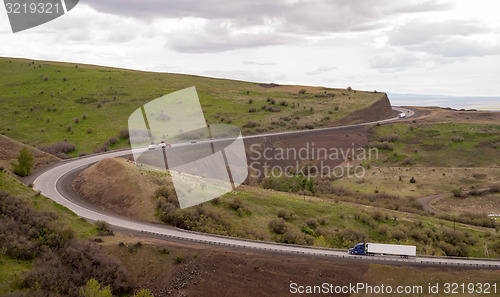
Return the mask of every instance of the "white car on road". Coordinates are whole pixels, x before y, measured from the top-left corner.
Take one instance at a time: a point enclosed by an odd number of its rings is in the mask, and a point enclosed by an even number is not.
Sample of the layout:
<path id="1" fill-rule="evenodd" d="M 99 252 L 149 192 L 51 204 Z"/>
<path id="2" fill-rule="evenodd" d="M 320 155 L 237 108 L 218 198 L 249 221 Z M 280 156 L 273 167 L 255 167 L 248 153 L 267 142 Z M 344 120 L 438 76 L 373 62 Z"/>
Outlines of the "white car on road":
<path id="1" fill-rule="evenodd" d="M 148 146 L 148 150 L 154 150 L 158 148 L 167 148 L 171 147 L 171 144 L 167 143 L 162 143 L 164 142 L 157 144 L 152 144 Z"/>

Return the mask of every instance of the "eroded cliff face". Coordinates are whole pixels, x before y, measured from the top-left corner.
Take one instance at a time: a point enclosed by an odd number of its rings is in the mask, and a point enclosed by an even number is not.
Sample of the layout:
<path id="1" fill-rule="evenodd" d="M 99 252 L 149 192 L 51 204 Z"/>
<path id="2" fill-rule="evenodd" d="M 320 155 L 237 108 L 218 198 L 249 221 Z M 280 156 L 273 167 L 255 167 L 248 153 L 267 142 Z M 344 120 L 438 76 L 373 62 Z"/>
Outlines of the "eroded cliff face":
<path id="1" fill-rule="evenodd" d="M 386 93 L 381 93 L 381 98 L 375 102 L 371 105 L 363 109 L 353 112 L 341 119 L 335 122 L 335 126 L 354 124 L 369 122 L 387 119 L 392 117 L 396 115 L 396 112 L 392 110 L 389 98 Z"/>

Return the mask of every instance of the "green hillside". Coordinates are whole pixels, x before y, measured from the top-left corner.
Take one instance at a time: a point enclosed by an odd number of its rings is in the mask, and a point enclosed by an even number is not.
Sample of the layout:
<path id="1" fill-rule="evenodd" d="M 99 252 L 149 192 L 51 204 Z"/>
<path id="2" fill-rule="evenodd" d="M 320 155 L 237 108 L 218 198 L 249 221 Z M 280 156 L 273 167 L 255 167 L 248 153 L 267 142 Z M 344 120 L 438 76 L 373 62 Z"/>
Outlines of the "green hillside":
<path id="1" fill-rule="evenodd" d="M 142 105 L 165 94 L 193 86 L 197 88 L 204 112 L 208 123 L 231 123 L 241 127 L 244 134 L 262 133 L 272 131 L 300 129 L 331 125 L 351 112 L 369 106 L 386 95 L 382 93 L 335 89 L 294 86 L 281 86 L 167 73 L 152 73 L 94 66 L 4 58 L 0 58 L 0 101 L 3 107 L 0 111 L 0 133 L 29 145 L 48 145 L 61 141 L 65 141 L 76 145 L 76 149 L 69 152 L 73 156 L 83 153 L 92 153 L 96 148 L 100 150 L 121 148 L 127 146 L 127 140 L 119 137 L 120 131 L 126 128 L 129 115 Z M 256 122 L 255 127 L 243 128 L 248 121 Z"/>

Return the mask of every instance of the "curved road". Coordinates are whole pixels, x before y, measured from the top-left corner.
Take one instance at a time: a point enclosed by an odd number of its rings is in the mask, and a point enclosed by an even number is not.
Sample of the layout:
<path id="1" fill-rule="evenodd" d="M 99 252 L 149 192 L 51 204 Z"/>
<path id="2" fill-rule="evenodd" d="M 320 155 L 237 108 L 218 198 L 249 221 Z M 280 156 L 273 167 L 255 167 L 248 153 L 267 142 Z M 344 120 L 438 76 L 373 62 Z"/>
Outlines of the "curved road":
<path id="1" fill-rule="evenodd" d="M 130 149 L 116 151 L 63 161 L 39 175 L 34 182 L 34 190 L 40 190 L 43 195 L 68 208 L 79 216 L 95 221 L 100 220 L 106 221 L 114 226 L 157 236 L 164 236 L 176 239 L 214 245 L 221 245 L 244 249 L 251 249 L 271 251 L 285 253 L 355 259 L 363 259 L 373 261 L 396 262 L 417 265 L 448 265 L 496 269 L 500 269 L 500 261 L 496 260 L 424 257 L 405 259 L 394 257 L 371 257 L 348 255 L 346 250 L 330 249 L 321 249 L 303 246 L 289 245 L 241 239 L 187 231 L 164 225 L 158 225 L 133 220 L 104 212 L 97 207 L 91 207 L 87 204 L 72 200 L 65 196 L 58 185 L 60 180 L 67 175 L 75 172 L 103 159 L 119 157 L 132 154 Z M 360 127 L 373 124 L 395 121 L 400 118 L 396 118 L 361 124 L 338 127 L 324 128 L 320 130 L 333 130 L 354 127 Z M 305 133 L 318 130 L 307 130 L 248 136 L 243 138 L 266 137 L 276 135 Z M 408 117 L 414 116 L 414 112 L 406 108 L 393 107 L 396 111 L 408 113 Z"/>

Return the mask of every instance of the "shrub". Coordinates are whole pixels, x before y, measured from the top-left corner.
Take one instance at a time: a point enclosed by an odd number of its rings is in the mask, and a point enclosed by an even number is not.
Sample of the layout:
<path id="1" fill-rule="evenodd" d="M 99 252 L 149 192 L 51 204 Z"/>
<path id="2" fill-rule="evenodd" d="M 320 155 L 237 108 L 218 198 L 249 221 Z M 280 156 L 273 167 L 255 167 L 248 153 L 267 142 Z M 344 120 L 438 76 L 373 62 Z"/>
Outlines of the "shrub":
<path id="1" fill-rule="evenodd" d="M 410 183 L 416 183 L 416 181 L 414 177 L 413 176 L 410 180 Z"/>
<path id="2" fill-rule="evenodd" d="M 371 216 L 370 216 L 366 213 L 362 212 L 364 213 L 359 214 L 359 219 L 360 221 L 373 227 L 375 226 L 375 223 Z"/>
<path id="3" fill-rule="evenodd" d="M 95 222 L 95 224 L 98 229 L 102 231 L 107 231 L 105 232 L 111 231 L 111 227 L 109 223 L 105 221 L 99 220 Z"/>
<path id="4" fill-rule="evenodd" d="M 309 227 L 314 229 L 315 228 L 318 226 L 318 221 L 314 218 L 310 218 L 306 220 L 306 223 Z"/>
<path id="5" fill-rule="evenodd" d="M 283 235 L 282 239 L 281 237 L 281 242 L 284 243 L 289 244 L 310 245 L 314 242 L 314 238 L 313 237 L 309 235 L 305 235 L 305 236 L 293 230 L 287 230 Z"/>
<path id="6" fill-rule="evenodd" d="M 382 221 L 385 217 L 383 213 L 377 210 L 378 211 L 375 211 L 371 214 L 372 218 L 376 221 Z"/>
<path id="7" fill-rule="evenodd" d="M 83 120 L 86 120 L 87 119 L 87 115 L 85 114 L 83 114 L 82 117 Z"/>
<path id="8" fill-rule="evenodd" d="M 284 234 L 287 230 L 286 222 L 281 218 L 277 218 L 279 219 L 272 219 L 268 224 L 271 231 L 277 234 Z"/>
<path id="9" fill-rule="evenodd" d="M 259 124 L 257 122 L 253 121 L 249 121 L 242 126 L 245 128 L 253 128 L 258 126 Z"/>
<path id="10" fill-rule="evenodd" d="M 127 129 L 122 129 L 121 131 L 120 129 L 119 136 L 122 139 L 128 139 L 130 137 L 129 132 L 129 130 Z"/>
<path id="11" fill-rule="evenodd" d="M 87 128 L 87 133 L 89 134 L 93 133 L 93 129 L 89 128 L 88 130 Z"/>
<path id="12" fill-rule="evenodd" d="M 460 136 L 454 136 L 451 138 L 452 142 L 456 143 L 463 142 L 464 140 L 464 138 Z"/>
<path id="13" fill-rule="evenodd" d="M 387 226 L 388 225 L 382 224 L 378 227 L 378 233 L 381 235 L 386 235 L 388 233 L 389 229 Z"/>
<path id="14" fill-rule="evenodd" d="M 307 90 L 306 92 L 306 89 L 301 89 L 299 92 L 299 94 L 306 94 Z"/>
<path id="15" fill-rule="evenodd" d="M 75 151 L 76 149 L 76 145 L 71 143 L 63 142 L 59 142 L 46 146 L 41 146 L 37 148 L 45 152 L 53 155 L 60 158 L 68 158 L 67 154 Z"/>
<path id="16" fill-rule="evenodd" d="M 79 123 L 80 119 L 78 118 L 74 118 L 73 120 L 77 125 Z"/>
<path id="17" fill-rule="evenodd" d="M 379 149 L 394 150 L 394 144 L 386 141 L 382 142 L 370 142 L 368 145 L 369 148 L 375 148 Z"/>
<path id="18" fill-rule="evenodd" d="M 500 191 L 500 184 L 495 184 L 490 186 L 490 190 L 488 190 L 492 193 L 499 193 Z"/>
<path id="19" fill-rule="evenodd" d="M 109 142 L 107 142 L 102 145 L 98 147 L 93 150 L 94 153 L 99 153 L 106 152 L 108 151 L 110 147 Z"/>
<path id="20" fill-rule="evenodd" d="M 292 210 L 289 210 L 281 208 L 277 210 L 277 217 L 288 221 L 293 220 L 295 214 L 294 213 Z"/>
<path id="21" fill-rule="evenodd" d="M 32 169 L 33 163 L 33 154 L 30 153 L 26 147 L 23 147 L 20 151 L 20 153 L 18 157 L 18 163 L 14 165 L 14 170 L 15 174 L 20 175 L 18 176 L 24 177 L 29 175 Z"/>
<path id="22" fill-rule="evenodd" d="M 347 91 L 352 91 L 352 89 L 349 85 L 347 88 Z"/>
<path id="23" fill-rule="evenodd" d="M 110 144 L 116 144 L 118 142 L 118 138 L 114 136 L 108 139 L 108 140 Z"/>
<path id="24" fill-rule="evenodd" d="M 416 164 L 416 160 L 412 157 L 407 157 L 404 161 L 403 159 L 402 165 L 412 165 Z"/>
<path id="25" fill-rule="evenodd" d="M 280 105 L 285 107 L 289 105 L 288 104 L 286 101 L 280 101 L 279 105 L 280 103 Z"/>
<path id="26" fill-rule="evenodd" d="M 175 191 L 173 187 L 169 186 L 160 186 L 162 187 L 157 188 L 154 193 L 154 198 L 158 198 L 162 197 L 166 199 L 169 202 L 176 202 L 177 199 Z"/>
<path id="27" fill-rule="evenodd" d="M 351 246 L 353 243 L 366 242 L 368 238 L 366 234 L 360 231 L 347 227 L 339 232 L 338 236 L 341 241 L 345 244 Z"/>
<path id="28" fill-rule="evenodd" d="M 66 128 L 66 129 L 69 133 L 72 129 L 72 126 L 70 125 L 69 124 Z"/>
<path id="29" fill-rule="evenodd" d="M 178 255 L 177 257 L 176 255 L 175 261 L 177 264 L 181 264 L 182 263 L 184 259 L 182 255 Z"/>
<path id="30" fill-rule="evenodd" d="M 396 229 L 391 232 L 391 237 L 394 239 L 399 241 L 404 240 L 408 237 L 407 236 L 402 230 Z"/>
<path id="31" fill-rule="evenodd" d="M 251 109 L 250 107 L 248 111 L 251 113 L 257 112 L 257 109 L 252 107 Z"/>
<path id="32" fill-rule="evenodd" d="M 382 142 L 394 142 L 399 140 L 399 136 L 396 134 L 391 134 L 389 135 L 383 136 L 379 138 L 379 141 Z"/>
<path id="33" fill-rule="evenodd" d="M 249 99 L 248 102 L 250 104 L 254 103 L 253 102 L 253 99 Z"/>
<path id="34" fill-rule="evenodd" d="M 87 282 L 85 286 L 81 288 L 79 292 L 80 296 L 85 297 L 112 297 L 112 294 L 109 286 L 105 287 L 101 289 L 101 287 L 98 281 L 92 278 Z"/>
<path id="35" fill-rule="evenodd" d="M 451 191 L 454 197 L 455 197 L 459 198 L 464 196 L 462 190 L 460 189 L 452 189 L 452 191 Z"/>
<path id="36" fill-rule="evenodd" d="M 243 208 L 244 204 L 243 199 L 239 197 L 235 197 L 237 198 L 233 198 L 229 203 L 229 207 L 233 209 L 233 210 L 237 210 L 241 208 Z"/>

